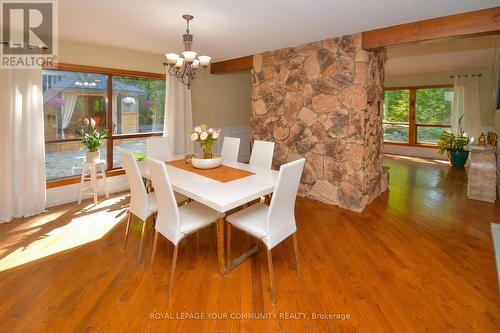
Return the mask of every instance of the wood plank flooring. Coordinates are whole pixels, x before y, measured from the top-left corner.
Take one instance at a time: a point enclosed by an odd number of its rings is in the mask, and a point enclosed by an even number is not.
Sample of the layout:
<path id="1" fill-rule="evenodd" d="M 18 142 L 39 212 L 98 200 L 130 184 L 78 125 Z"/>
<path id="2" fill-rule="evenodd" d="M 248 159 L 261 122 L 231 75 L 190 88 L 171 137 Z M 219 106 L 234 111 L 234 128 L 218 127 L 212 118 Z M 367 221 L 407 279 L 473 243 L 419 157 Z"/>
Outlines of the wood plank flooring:
<path id="1" fill-rule="evenodd" d="M 500 205 L 471 201 L 466 198 L 466 172 L 453 169 L 445 163 L 386 156 L 384 164 L 390 167 L 390 189 L 360 214 L 302 198 L 298 199 L 296 209 L 302 280 L 296 276 L 292 238 L 272 250 L 277 291 L 277 305 L 272 305 L 266 255 L 264 248 L 252 259 L 239 266 L 223 277 L 218 274 L 215 232 L 209 228 L 201 232 L 200 250 L 196 250 L 196 236 L 190 237 L 180 246 L 172 299 L 166 297 L 173 246 L 160 237 L 153 275 L 148 274 L 154 232 L 149 225 L 142 264 L 136 263 L 141 224 L 134 220 L 127 248 L 123 249 L 127 195 L 116 196 L 94 208 L 88 200 L 80 206 L 70 204 L 51 209 L 45 214 L 0 225 L 0 332 L 153 332 L 472 332 L 500 332 L 500 301 L 490 229 L 490 222 L 500 223 Z M 254 240 L 233 228 L 233 256 L 237 255 L 254 245 Z M 312 318 L 315 314 L 334 318 Z M 250 319 L 261 315 L 267 319 Z"/>

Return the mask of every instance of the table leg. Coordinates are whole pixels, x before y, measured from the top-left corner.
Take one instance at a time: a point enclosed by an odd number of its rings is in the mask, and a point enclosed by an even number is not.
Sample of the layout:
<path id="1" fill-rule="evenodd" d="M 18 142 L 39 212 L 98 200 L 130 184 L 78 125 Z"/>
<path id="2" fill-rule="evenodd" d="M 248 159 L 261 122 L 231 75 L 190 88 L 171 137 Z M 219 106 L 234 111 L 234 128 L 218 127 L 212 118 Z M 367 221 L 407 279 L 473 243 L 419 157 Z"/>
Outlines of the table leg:
<path id="1" fill-rule="evenodd" d="M 216 223 L 217 231 L 217 243 L 218 261 L 219 273 L 223 276 L 226 272 L 225 260 L 224 241 L 224 217 L 220 217 Z"/>

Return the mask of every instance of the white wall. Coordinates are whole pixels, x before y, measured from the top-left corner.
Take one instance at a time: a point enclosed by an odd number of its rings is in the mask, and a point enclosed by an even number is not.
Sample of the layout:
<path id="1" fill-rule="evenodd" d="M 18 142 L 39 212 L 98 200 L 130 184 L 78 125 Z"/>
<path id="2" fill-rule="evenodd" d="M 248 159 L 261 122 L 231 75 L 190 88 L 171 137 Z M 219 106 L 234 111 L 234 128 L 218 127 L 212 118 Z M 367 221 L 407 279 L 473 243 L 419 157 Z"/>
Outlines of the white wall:
<path id="1" fill-rule="evenodd" d="M 211 75 L 201 77 L 196 79 L 193 85 L 192 92 L 193 120 L 195 124 L 205 123 L 212 127 L 218 128 L 240 126 L 249 126 L 250 122 L 251 108 L 251 77 L 249 71 L 243 71 L 234 73 Z"/>
<path id="2" fill-rule="evenodd" d="M 390 154 L 410 156 L 420 157 L 434 159 L 440 159 L 444 160 L 447 159 L 447 155 L 440 155 L 437 149 L 430 148 L 424 147 L 406 146 L 390 144 L 383 144 L 383 152 Z"/>

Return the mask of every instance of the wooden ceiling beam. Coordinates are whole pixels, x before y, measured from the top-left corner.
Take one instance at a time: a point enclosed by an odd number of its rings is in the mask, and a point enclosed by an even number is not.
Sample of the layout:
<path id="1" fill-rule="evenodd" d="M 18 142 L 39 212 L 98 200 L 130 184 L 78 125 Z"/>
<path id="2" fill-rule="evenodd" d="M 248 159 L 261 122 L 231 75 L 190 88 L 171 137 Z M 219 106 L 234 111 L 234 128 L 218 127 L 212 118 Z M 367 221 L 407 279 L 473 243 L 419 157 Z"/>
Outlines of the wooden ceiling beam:
<path id="1" fill-rule="evenodd" d="M 362 33 L 362 45 L 364 50 L 372 50 L 397 45 L 422 42 L 437 39 L 456 37 L 475 36 L 500 33 L 500 7 L 495 7 L 487 9 L 453 15 L 420 21 L 367 31 Z"/>
<path id="2" fill-rule="evenodd" d="M 253 55 L 249 55 L 251 56 L 246 56 L 227 60 L 213 63 L 211 65 L 211 74 L 221 74 L 242 71 L 251 70 L 253 65 Z"/>

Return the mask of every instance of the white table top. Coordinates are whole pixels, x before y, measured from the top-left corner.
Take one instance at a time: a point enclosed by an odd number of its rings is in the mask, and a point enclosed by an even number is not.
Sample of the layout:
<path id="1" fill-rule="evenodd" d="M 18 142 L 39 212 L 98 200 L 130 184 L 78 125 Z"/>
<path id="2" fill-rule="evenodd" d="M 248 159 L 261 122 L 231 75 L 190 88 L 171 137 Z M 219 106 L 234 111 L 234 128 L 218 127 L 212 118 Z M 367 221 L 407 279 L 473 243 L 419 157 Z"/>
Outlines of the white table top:
<path id="1" fill-rule="evenodd" d="M 184 195 L 222 213 L 237 207 L 268 194 L 272 193 L 276 184 L 278 176 L 278 171 L 248 165 L 248 164 L 233 162 L 229 163 L 225 161 L 224 165 L 252 172 L 254 175 L 249 176 L 225 183 L 220 182 L 173 166 L 167 165 L 167 169 L 174 191 Z M 140 161 L 138 162 L 142 177 L 150 179 L 146 161 Z M 168 160 L 176 160 L 183 159 L 185 156 L 173 156 Z"/>

